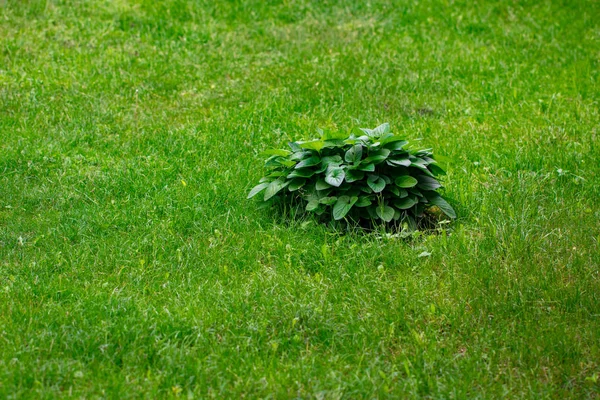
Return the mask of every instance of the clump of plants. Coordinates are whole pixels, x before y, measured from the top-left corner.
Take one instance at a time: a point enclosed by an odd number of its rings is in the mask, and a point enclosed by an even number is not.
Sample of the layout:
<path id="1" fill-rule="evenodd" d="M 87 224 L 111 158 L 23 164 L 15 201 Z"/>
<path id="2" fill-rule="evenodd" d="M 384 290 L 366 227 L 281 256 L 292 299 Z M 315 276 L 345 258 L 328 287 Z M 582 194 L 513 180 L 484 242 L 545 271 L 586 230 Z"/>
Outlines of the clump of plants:
<path id="1" fill-rule="evenodd" d="M 442 186 L 439 177 L 446 174 L 433 157 L 431 150 L 413 150 L 408 147 L 408 142 L 390 131 L 389 123 L 373 129 L 360 129 L 349 135 L 342 132 L 321 131 L 321 139 L 289 142 L 290 149 L 276 149 L 265 152 L 268 157 L 265 163 L 268 173 L 249 193 L 248 199 L 262 193 L 263 202 L 279 202 L 289 205 L 298 205 L 308 212 L 318 215 L 325 220 L 343 220 L 366 226 L 374 226 L 382 223 L 414 229 L 440 219 L 444 215 L 452 219 L 457 217 L 451 205 L 437 192 Z"/>

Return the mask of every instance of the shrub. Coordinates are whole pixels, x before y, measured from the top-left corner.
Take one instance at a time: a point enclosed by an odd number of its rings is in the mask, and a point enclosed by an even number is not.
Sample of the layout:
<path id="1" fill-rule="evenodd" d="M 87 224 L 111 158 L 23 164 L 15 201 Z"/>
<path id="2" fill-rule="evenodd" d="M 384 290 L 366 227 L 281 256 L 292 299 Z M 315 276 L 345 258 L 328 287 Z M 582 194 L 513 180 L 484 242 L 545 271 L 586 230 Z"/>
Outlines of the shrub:
<path id="1" fill-rule="evenodd" d="M 292 204 L 300 204 L 308 211 L 322 216 L 326 219 L 343 220 L 372 224 L 379 222 L 408 224 L 413 230 L 425 216 L 440 215 L 432 210 L 439 210 L 452 219 L 457 217 L 453 209 L 436 190 L 443 188 L 437 176 L 446 174 L 434 159 L 430 150 L 411 150 L 407 148 L 408 142 L 390 132 L 389 123 L 373 129 L 361 129 L 349 136 L 340 132 L 321 132 L 321 138 L 307 141 L 289 142 L 290 150 L 277 149 L 264 152 L 269 156 L 265 164 L 269 172 L 249 193 L 248 199 L 262 192 L 265 203 L 276 200 Z"/>

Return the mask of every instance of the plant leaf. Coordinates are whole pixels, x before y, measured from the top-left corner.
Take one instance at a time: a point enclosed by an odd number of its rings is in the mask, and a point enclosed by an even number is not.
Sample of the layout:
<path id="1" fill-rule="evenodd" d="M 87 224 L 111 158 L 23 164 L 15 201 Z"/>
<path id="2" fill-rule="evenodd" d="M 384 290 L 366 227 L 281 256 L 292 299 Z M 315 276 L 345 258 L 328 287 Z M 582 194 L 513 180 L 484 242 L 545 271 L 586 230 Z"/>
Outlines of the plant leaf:
<path id="1" fill-rule="evenodd" d="M 438 165 L 436 164 L 430 164 L 429 166 L 428 164 L 428 169 L 435 175 L 446 175 L 446 173 L 444 169 Z"/>
<path id="2" fill-rule="evenodd" d="M 368 197 L 364 196 L 359 196 L 358 200 L 355 204 L 356 207 L 366 207 L 371 205 L 372 203 L 370 199 Z"/>
<path id="3" fill-rule="evenodd" d="M 320 157 L 314 155 L 310 157 L 299 162 L 295 167 L 296 169 L 314 166 L 320 163 L 321 161 Z"/>
<path id="4" fill-rule="evenodd" d="M 319 204 L 320 204 L 318 200 L 314 199 L 313 199 L 309 201 L 306 206 L 306 211 L 313 211 L 318 208 Z"/>
<path id="5" fill-rule="evenodd" d="M 369 156 L 363 160 L 362 160 L 361 164 L 376 163 L 378 163 L 384 161 L 389 155 L 391 150 L 383 148 L 385 149 L 380 149 L 369 154 Z"/>
<path id="6" fill-rule="evenodd" d="M 334 131 L 327 129 L 320 128 L 322 129 L 317 129 L 317 131 L 320 135 L 323 140 L 339 140 L 346 139 L 348 135 L 345 132 L 341 131 Z"/>
<path id="7" fill-rule="evenodd" d="M 345 176 L 346 182 L 348 182 L 349 183 L 360 180 L 364 178 L 364 172 L 362 171 L 350 169 L 346 171 L 346 178 Z"/>
<path id="8" fill-rule="evenodd" d="M 407 167 L 411 165 L 411 161 L 407 158 L 403 159 L 387 159 L 386 162 L 388 165 L 393 166 L 402 166 Z"/>
<path id="9" fill-rule="evenodd" d="M 411 162 L 411 168 L 417 169 L 426 174 L 433 177 L 434 176 L 432 172 L 430 171 L 429 170 L 427 166 L 422 165 L 418 163 Z"/>
<path id="10" fill-rule="evenodd" d="M 335 220 L 339 220 L 345 217 L 352 207 L 358 200 L 358 197 L 341 196 L 337 200 L 333 208 L 333 216 Z"/>
<path id="11" fill-rule="evenodd" d="M 285 157 L 290 155 L 291 153 L 290 151 L 283 149 L 268 149 L 264 151 L 263 151 L 261 155 L 262 156 L 281 156 Z"/>
<path id="12" fill-rule="evenodd" d="M 300 141 L 296 142 L 301 148 L 319 151 L 324 147 L 325 143 L 324 141 L 317 139 L 318 140 L 304 141 Z"/>
<path id="13" fill-rule="evenodd" d="M 395 211 L 393 208 L 387 205 L 382 204 L 378 206 L 377 205 L 376 211 L 377 215 L 383 220 L 386 222 L 390 222 L 393 219 Z"/>
<path id="14" fill-rule="evenodd" d="M 417 176 L 418 183 L 417 186 L 418 187 L 425 190 L 435 190 L 443 186 L 436 180 L 436 179 L 429 176 L 424 175 L 421 175 Z"/>
<path id="15" fill-rule="evenodd" d="M 271 198 L 275 195 L 281 190 L 290 184 L 291 181 L 285 181 L 280 178 L 270 183 L 267 187 L 264 196 L 264 200 L 266 201 Z"/>
<path id="16" fill-rule="evenodd" d="M 390 132 L 390 128 L 389 123 L 384 123 L 373 129 L 368 131 L 370 131 L 369 133 L 365 132 L 368 135 L 372 137 L 379 137 L 385 134 Z"/>
<path id="17" fill-rule="evenodd" d="M 344 147 L 345 144 L 343 140 L 333 139 L 331 140 L 325 140 L 323 143 L 323 147 L 326 148 L 339 148 Z"/>
<path id="18" fill-rule="evenodd" d="M 247 197 L 249 199 L 253 197 L 257 194 L 263 190 L 267 187 L 268 187 L 270 183 L 268 182 L 264 182 L 266 183 L 261 183 L 252 188 Z"/>
<path id="19" fill-rule="evenodd" d="M 319 178 L 316 183 L 315 186 L 316 190 L 325 190 L 331 188 L 331 185 L 326 182 L 323 178 Z"/>
<path id="20" fill-rule="evenodd" d="M 396 178 L 395 183 L 398 187 L 405 188 L 410 188 L 415 186 L 418 182 L 414 177 L 407 175 L 403 175 L 405 176 L 400 176 Z"/>
<path id="21" fill-rule="evenodd" d="M 289 159 L 293 161 L 300 161 L 306 158 L 311 156 L 314 153 L 311 151 L 301 151 L 303 150 L 295 152 L 289 156 Z"/>
<path id="22" fill-rule="evenodd" d="M 406 197 L 395 201 L 394 204 L 398 209 L 408 209 L 414 206 L 418 202 L 412 197 Z"/>
<path id="23" fill-rule="evenodd" d="M 312 170 L 307 168 L 302 168 L 304 169 L 293 170 L 288 176 L 287 174 L 287 179 L 298 178 L 308 178 L 314 175 L 315 171 Z"/>
<path id="24" fill-rule="evenodd" d="M 334 165 L 338 166 L 343 163 L 342 157 L 338 155 L 334 155 L 332 156 L 328 156 L 324 157 L 321 159 L 321 163 L 327 165 L 325 166 Z"/>
<path id="25" fill-rule="evenodd" d="M 403 189 L 399 189 L 397 186 L 393 185 L 388 185 L 386 189 L 397 197 L 400 197 L 400 190 L 405 190 Z"/>
<path id="26" fill-rule="evenodd" d="M 386 148 L 394 151 L 402 149 L 404 146 L 408 144 L 408 141 L 400 139 L 399 137 L 392 137 L 394 138 L 390 138 L 383 141 L 384 143 L 384 147 Z"/>
<path id="27" fill-rule="evenodd" d="M 344 158 L 346 162 L 355 164 L 359 163 L 362 157 L 363 149 L 361 145 L 354 145 L 346 152 Z"/>
<path id="28" fill-rule="evenodd" d="M 372 192 L 378 193 L 382 192 L 386 186 L 385 180 L 380 177 L 376 175 L 370 175 L 367 181 L 368 186 L 374 191 Z"/>
<path id="29" fill-rule="evenodd" d="M 293 152 L 297 152 L 301 150 L 301 148 L 299 144 L 295 142 L 288 142 L 288 146 L 290 147 Z"/>
<path id="30" fill-rule="evenodd" d="M 361 161 L 360 167 L 359 165 L 358 170 L 369 172 L 374 172 L 375 170 L 375 165 L 373 164 L 363 164 Z"/>
<path id="31" fill-rule="evenodd" d="M 295 191 L 299 189 L 305 185 L 306 183 L 306 179 L 304 179 L 298 178 L 300 179 L 295 179 L 291 181 L 290 185 L 288 186 L 288 190 L 291 191 Z"/>
<path id="32" fill-rule="evenodd" d="M 345 173 L 343 169 L 341 167 L 333 166 L 329 166 L 327 170 L 326 176 L 325 179 L 326 182 L 333 186 L 338 187 L 343 183 L 345 177 Z"/>
<path id="33" fill-rule="evenodd" d="M 436 192 L 429 191 L 424 193 L 426 197 L 430 203 L 437 206 L 449 217 L 454 219 L 457 217 L 455 212 L 451 205 Z"/>
<path id="34" fill-rule="evenodd" d="M 333 196 L 331 197 L 324 197 L 320 199 L 319 198 L 319 203 L 322 204 L 327 205 L 331 205 L 337 202 L 337 197 Z"/>

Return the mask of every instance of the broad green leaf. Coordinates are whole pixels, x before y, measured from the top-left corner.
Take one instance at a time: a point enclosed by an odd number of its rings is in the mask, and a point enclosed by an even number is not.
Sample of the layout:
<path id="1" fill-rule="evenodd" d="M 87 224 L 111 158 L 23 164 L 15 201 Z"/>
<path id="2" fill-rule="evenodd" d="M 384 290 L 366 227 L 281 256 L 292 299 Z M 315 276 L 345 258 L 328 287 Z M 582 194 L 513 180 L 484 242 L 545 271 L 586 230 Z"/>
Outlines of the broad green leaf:
<path id="1" fill-rule="evenodd" d="M 350 170 L 350 169 L 346 171 L 346 178 L 345 176 L 346 182 L 350 183 L 355 181 L 362 180 L 364 177 L 365 172 L 357 170 Z"/>
<path id="2" fill-rule="evenodd" d="M 373 130 L 368 128 L 359 128 L 360 130 L 361 131 L 366 134 L 366 139 L 361 139 L 362 137 L 358 138 L 364 141 L 369 139 L 372 135 L 373 134 Z"/>
<path id="3" fill-rule="evenodd" d="M 331 188 L 331 185 L 326 182 L 323 178 L 319 178 L 316 183 L 315 186 L 316 190 L 325 190 Z"/>
<path id="4" fill-rule="evenodd" d="M 374 191 L 372 192 L 378 193 L 382 192 L 386 186 L 386 184 L 385 180 L 380 177 L 376 175 L 370 175 L 367 180 L 367 183 L 369 187 Z"/>
<path id="5" fill-rule="evenodd" d="M 432 149 L 430 148 L 428 149 L 424 149 L 420 150 L 415 153 L 416 156 L 432 156 Z"/>
<path id="6" fill-rule="evenodd" d="M 290 147 L 293 152 L 297 152 L 301 150 L 301 148 L 299 144 L 295 142 L 288 142 L 288 146 Z"/>
<path id="7" fill-rule="evenodd" d="M 387 159 L 386 162 L 388 165 L 393 166 L 402 166 L 407 167 L 411 165 L 411 161 L 407 158 L 403 159 Z"/>
<path id="8" fill-rule="evenodd" d="M 389 123 L 383 123 L 374 129 L 370 129 L 362 128 L 360 129 L 364 132 L 370 137 L 379 137 L 385 134 L 390 132 L 390 128 Z"/>
<path id="9" fill-rule="evenodd" d="M 400 190 L 405 190 L 403 189 L 399 189 L 397 186 L 393 185 L 390 185 L 386 186 L 387 190 L 396 196 L 399 197 L 400 193 Z"/>
<path id="10" fill-rule="evenodd" d="M 400 176 L 396 178 L 395 183 L 398 187 L 405 188 L 410 188 L 415 186 L 418 182 L 414 177 L 407 175 L 403 175 L 405 176 Z"/>
<path id="11" fill-rule="evenodd" d="M 398 136 L 389 139 L 385 139 L 383 142 L 385 148 L 392 150 L 399 150 L 401 149 L 408 144 L 408 141 L 400 139 Z"/>
<path id="12" fill-rule="evenodd" d="M 420 175 L 416 177 L 418 181 L 417 187 L 426 190 L 435 190 L 443 186 L 434 178 L 424 175 Z"/>
<path id="13" fill-rule="evenodd" d="M 355 204 L 356 207 L 366 207 L 371 205 L 372 203 L 370 199 L 368 197 L 364 196 L 359 196 L 358 200 Z"/>
<path id="14" fill-rule="evenodd" d="M 321 161 L 320 157 L 314 155 L 310 157 L 299 162 L 295 167 L 296 169 L 314 166 L 320 163 Z"/>
<path id="15" fill-rule="evenodd" d="M 399 193 L 398 196 L 399 198 L 403 198 L 408 196 L 408 191 L 405 189 L 399 189 Z"/>
<path id="16" fill-rule="evenodd" d="M 322 204 L 327 205 L 331 205 L 337 202 L 337 197 L 333 196 L 334 197 L 324 197 L 320 199 L 319 198 L 319 203 Z"/>
<path id="17" fill-rule="evenodd" d="M 342 164 L 343 162 L 342 158 L 338 155 L 333 155 L 335 156 L 330 156 L 324 157 L 322 158 L 320 167 L 315 171 L 320 174 L 321 173 L 325 171 L 330 165 L 334 166 L 338 166 Z"/>
<path id="18" fill-rule="evenodd" d="M 327 169 L 325 180 L 328 183 L 333 186 L 338 187 L 343 183 L 345 177 L 345 173 L 343 169 L 341 167 L 331 166 Z"/>
<path id="19" fill-rule="evenodd" d="M 300 141 L 296 142 L 301 148 L 314 150 L 319 151 L 324 147 L 325 143 L 324 141 L 320 140 L 313 140 L 309 141 Z"/>
<path id="20" fill-rule="evenodd" d="M 285 181 L 281 179 L 277 179 L 269 184 L 265 190 L 264 199 L 266 201 L 271 198 L 288 185 L 289 185 L 291 181 Z"/>
<path id="21" fill-rule="evenodd" d="M 389 132 L 388 132 L 379 137 L 379 141 L 383 144 L 384 144 L 396 137 L 393 133 Z"/>
<path id="22" fill-rule="evenodd" d="M 423 160 L 422 158 L 418 158 L 413 156 L 408 157 L 411 161 L 411 166 L 414 166 L 427 167 L 428 164 L 427 161 Z"/>
<path id="23" fill-rule="evenodd" d="M 304 169 L 293 170 L 288 176 L 287 174 L 287 179 L 298 178 L 308 178 L 314 175 L 315 171 L 312 170 L 307 168 L 302 168 Z"/>
<path id="24" fill-rule="evenodd" d="M 290 185 L 288 186 L 288 190 L 291 191 L 295 191 L 299 189 L 305 185 L 306 181 L 306 179 L 299 178 L 291 181 Z"/>
<path id="25" fill-rule="evenodd" d="M 320 135 L 323 140 L 337 140 L 346 139 L 348 135 L 345 132 L 341 131 L 334 131 L 327 129 L 317 129 Z"/>
<path id="26" fill-rule="evenodd" d="M 281 164 L 277 161 L 283 157 L 278 156 L 271 156 L 265 160 L 265 167 L 270 168 L 276 167 L 280 165 Z"/>
<path id="27" fill-rule="evenodd" d="M 373 164 L 363 164 L 361 161 L 360 167 L 359 165 L 358 170 L 369 172 L 374 172 L 375 170 L 375 165 Z"/>
<path id="28" fill-rule="evenodd" d="M 333 216 L 335 220 L 339 220 L 345 217 L 352 207 L 358 200 L 358 197 L 341 196 L 337 200 L 333 208 Z"/>
<path id="29" fill-rule="evenodd" d="M 395 212 L 393 208 L 387 205 L 382 204 L 377 206 L 376 211 L 377 215 L 383 220 L 386 222 L 390 222 L 393 218 Z"/>
<path id="30" fill-rule="evenodd" d="M 299 152 L 294 152 L 293 154 L 289 156 L 289 159 L 293 161 L 300 161 L 306 158 L 308 158 L 312 156 L 313 152 L 309 151 L 297 151 Z"/>
<path id="31" fill-rule="evenodd" d="M 384 161 L 388 157 L 390 153 L 390 149 L 379 149 L 381 150 L 374 151 L 370 153 L 368 157 L 363 160 L 362 160 L 361 164 L 376 163 L 378 163 Z"/>
<path id="32" fill-rule="evenodd" d="M 428 164 L 428 169 L 435 175 L 446 175 L 446 173 L 443 168 L 442 168 L 438 165 L 434 164 L 430 164 L 429 166 Z"/>
<path id="33" fill-rule="evenodd" d="M 412 163 L 411 164 L 411 168 L 417 169 L 426 174 L 433 177 L 433 175 L 431 171 L 429 171 L 428 167 L 423 166 L 418 164 Z M 431 167 L 430 165 L 429 167 Z"/>
<path id="34" fill-rule="evenodd" d="M 344 158 L 346 162 L 355 164 L 359 163 L 362 157 L 363 149 L 361 145 L 356 145 L 352 147 L 345 153 L 345 154 Z"/>
<path id="35" fill-rule="evenodd" d="M 343 163 L 341 156 L 337 155 L 333 155 L 335 156 L 328 156 L 324 157 L 321 159 L 321 163 L 327 166 L 332 165 L 338 166 Z"/>
<path id="36" fill-rule="evenodd" d="M 271 156 L 265 161 L 265 165 L 267 168 L 271 168 L 281 166 L 289 167 L 293 166 L 297 163 L 296 162 L 284 157 L 278 156 Z"/>
<path id="37" fill-rule="evenodd" d="M 422 198 L 423 196 L 423 195 L 419 189 L 415 188 L 410 188 L 409 191 L 410 193 Z"/>
<path id="38" fill-rule="evenodd" d="M 308 202 L 306 206 L 306 211 L 314 211 L 319 205 L 320 204 L 318 200 L 313 199 Z"/>
<path id="39" fill-rule="evenodd" d="M 345 144 L 343 140 L 334 139 L 332 140 L 325 140 L 323 143 L 323 148 L 340 148 L 345 146 Z"/>
<path id="40" fill-rule="evenodd" d="M 257 194 L 263 190 L 267 187 L 268 187 L 270 183 L 261 183 L 257 185 L 249 192 L 249 193 L 247 197 L 249 199 L 253 197 Z"/>
<path id="41" fill-rule="evenodd" d="M 290 155 L 291 153 L 290 151 L 283 149 L 268 149 L 262 152 L 262 156 L 281 156 L 285 157 Z"/>
<path id="42" fill-rule="evenodd" d="M 405 197 L 405 198 L 394 201 L 394 205 L 399 209 L 408 209 L 412 207 L 416 204 L 417 204 L 417 200 L 415 198 L 411 197 Z"/>
<path id="43" fill-rule="evenodd" d="M 431 192 L 425 192 L 425 195 L 431 204 L 438 206 L 445 214 L 451 218 L 456 219 L 456 214 L 454 210 L 446 200 L 441 197 L 438 193 L 430 191 Z"/>
<path id="44" fill-rule="evenodd" d="M 366 185 L 360 185 L 360 189 L 361 191 L 369 194 L 373 193 L 373 191 L 370 186 Z"/>

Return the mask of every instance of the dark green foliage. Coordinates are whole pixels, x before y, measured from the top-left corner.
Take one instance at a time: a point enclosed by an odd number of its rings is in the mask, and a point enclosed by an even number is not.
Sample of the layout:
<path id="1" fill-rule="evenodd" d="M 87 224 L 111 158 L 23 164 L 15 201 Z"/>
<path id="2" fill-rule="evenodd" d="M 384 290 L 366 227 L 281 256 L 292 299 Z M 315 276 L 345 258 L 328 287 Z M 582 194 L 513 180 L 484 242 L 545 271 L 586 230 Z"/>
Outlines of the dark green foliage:
<path id="1" fill-rule="evenodd" d="M 269 172 L 249 193 L 248 199 L 262 192 L 264 201 L 269 201 L 273 198 L 292 203 L 300 202 L 305 209 L 330 220 L 348 219 L 357 222 L 405 222 L 412 228 L 434 206 L 450 218 L 457 218 L 454 209 L 435 191 L 443 186 L 436 177 L 445 173 L 437 164 L 430 150 L 413 151 L 406 148 L 408 142 L 390 132 L 389 124 L 385 123 L 374 129 L 361 129 L 349 135 L 337 132 L 321 132 L 321 139 L 289 143 L 291 150 L 271 150 L 265 153 L 270 157 L 265 161 Z"/>

